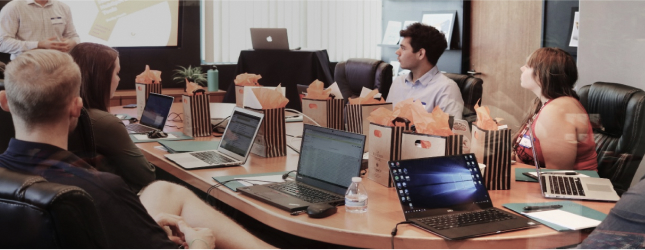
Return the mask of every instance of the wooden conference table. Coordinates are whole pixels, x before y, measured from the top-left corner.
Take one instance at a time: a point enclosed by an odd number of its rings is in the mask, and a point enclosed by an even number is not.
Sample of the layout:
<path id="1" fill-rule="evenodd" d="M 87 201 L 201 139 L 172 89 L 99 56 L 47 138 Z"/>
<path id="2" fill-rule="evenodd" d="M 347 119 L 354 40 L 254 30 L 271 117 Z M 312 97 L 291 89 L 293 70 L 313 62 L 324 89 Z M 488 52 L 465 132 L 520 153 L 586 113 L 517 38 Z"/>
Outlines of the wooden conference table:
<path id="1" fill-rule="evenodd" d="M 271 227 L 293 235 L 324 242 L 352 247 L 367 248 L 390 248 L 391 232 L 396 223 L 405 220 L 394 189 L 382 186 L 364 177 L 364 183 L 368 192 L 369 200 L 368 212 L 364 214 L 347 214 L 341 206 L 337 213 L 324 219 L 314 219 L 304 215 L 292 216 L 287 212 L 233 191 L 224 186 L 211 191 L 211 196 Z M 534 228 L 456 241 L 449 241 L 410 225 L 400 225 L 394 241 L 395 248 L 552 248 L 578 244 L 588 235 L 581 231 L 559 232 L 542 225 Z M 234 175 L 264 173 L 293 170 L 297 168 L 298 154 L 288 148 L 286 157 L 266 158 L 251 154 L 247 162 L 242 166 L 186 171 L 163 157 L 167 152 L 154 148 L 158 142 L 136 144 L 150 162 L 191 185 L 205 192 L 213 185 L 218 184 L 211 177 Z M 506 203 L 547 202 L 556 200 L 542 198 L 537 183 L 519 182 L 512 180 L 511 190 L 489 191 L 495 207 L 506 209 L 502 205 Z M 584 201 L 574 201 L 607 214 L 616 203 Z M 287 134 L 301 135 L 302 131 L 302 122 L 286 124 Z M 111 107 L 111 113 L 136 115 L 136 110 L 119 107 Z M 174 103 L 171 112 L 182 113 L 181 103 Z M 197 137 L 196 141 L 219 140 L 219 137 Z M 513 170 L 517 167 L 531 167 L 520 163 L 513 165 Z M 169 124 L 184 127 L 181 123 L 168 122 Z M 177 131 L 177 129 L 166 127 L 166 131 Z M 299 140 L 294 140 L 295 147 L 299 144 Z"/>

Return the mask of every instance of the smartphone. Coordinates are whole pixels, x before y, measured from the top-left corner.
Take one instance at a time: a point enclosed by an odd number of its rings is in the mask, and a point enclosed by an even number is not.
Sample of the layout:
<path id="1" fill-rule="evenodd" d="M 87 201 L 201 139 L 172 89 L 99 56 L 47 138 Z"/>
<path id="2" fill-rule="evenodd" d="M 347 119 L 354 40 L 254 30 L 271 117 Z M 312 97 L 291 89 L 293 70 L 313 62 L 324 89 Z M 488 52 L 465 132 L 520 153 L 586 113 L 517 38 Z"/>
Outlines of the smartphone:
<path id="1" fill-rule="evenodd" d="M 135 104 L 129 104 L 122 107 L 126 108 L 135 108 L 138 106 Z"/>

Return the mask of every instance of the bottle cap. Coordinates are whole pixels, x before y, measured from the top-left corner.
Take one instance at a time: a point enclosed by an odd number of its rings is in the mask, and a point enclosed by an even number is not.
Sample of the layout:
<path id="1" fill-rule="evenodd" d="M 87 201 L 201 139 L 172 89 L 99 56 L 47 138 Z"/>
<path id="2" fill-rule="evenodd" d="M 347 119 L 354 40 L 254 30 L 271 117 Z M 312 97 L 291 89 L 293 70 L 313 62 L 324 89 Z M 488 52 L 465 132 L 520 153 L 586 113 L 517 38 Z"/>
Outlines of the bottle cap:
<path id="1" fill-rule="evenodd" d="M 362 180 L 362 178 L 360 177 L 352 177 L 352 182 L 361 182 Z"/>

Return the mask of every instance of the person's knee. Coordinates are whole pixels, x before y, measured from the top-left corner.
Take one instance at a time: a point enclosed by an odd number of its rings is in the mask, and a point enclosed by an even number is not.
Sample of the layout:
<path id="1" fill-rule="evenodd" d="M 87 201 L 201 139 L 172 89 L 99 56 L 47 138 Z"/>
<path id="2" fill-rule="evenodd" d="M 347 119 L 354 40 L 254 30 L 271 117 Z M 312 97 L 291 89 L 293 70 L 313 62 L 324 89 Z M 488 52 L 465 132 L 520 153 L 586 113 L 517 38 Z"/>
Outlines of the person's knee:
<path id="1" fill-rule="evenodd" d="M 184 187 L 180 185 L 173 183 L 165 181 L 155 181 L 144 188 L 141 192 L 141 196 L 147 196 L 162 197 L 166 200 L 170 199 L 175 200 L 179 198 L 185 198 L 190 196 L 188 195 L 194 195 L 191 191 Z"/>

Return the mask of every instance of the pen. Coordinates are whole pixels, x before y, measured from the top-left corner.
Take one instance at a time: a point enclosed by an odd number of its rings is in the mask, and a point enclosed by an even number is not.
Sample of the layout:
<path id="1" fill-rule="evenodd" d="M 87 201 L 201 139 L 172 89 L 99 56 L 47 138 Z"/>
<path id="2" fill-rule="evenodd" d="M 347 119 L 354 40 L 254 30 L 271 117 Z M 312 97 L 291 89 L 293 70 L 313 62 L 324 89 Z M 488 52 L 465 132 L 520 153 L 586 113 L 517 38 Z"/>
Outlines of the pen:
<path id="1" fill-rule="evenodd" d="M 543 174 L 560 175 L 576 175 L 579 173 L 572 171 L 568 171 L 570 172 L 540 172 Z"/>
<path id="2" fill-rule="evenodd" d="M 561 205 L 548 205 L 546 206 L 528 206 L 524 207 L 524 210 L 533 210 L 550 209 L 558 209 L 564 207 Z"/>

